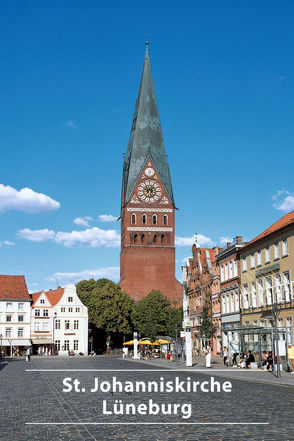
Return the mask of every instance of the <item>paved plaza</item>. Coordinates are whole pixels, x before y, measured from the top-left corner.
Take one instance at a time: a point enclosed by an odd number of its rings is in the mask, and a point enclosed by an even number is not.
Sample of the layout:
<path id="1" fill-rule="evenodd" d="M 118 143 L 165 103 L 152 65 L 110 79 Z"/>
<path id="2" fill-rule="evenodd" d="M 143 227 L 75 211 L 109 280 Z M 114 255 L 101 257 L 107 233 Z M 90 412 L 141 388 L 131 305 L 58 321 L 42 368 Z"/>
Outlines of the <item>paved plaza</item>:
<path id="1" fill-rule="evenodd" d="M 294 440 L 294 387 L 290 385 L 267 384 L 267 383 L 236 378 L 214 377 L 221 382 L 228 380 L 232 382 L 232 392 L 208 393 L 200 391 L 193 393 L 184 392 L 170 393 L 166 391 L 163 393 L 89 392 L 94 386 L 94 379 L 98 377 L 100 381 L 112 380 L 113 375 L 122 381 L 158 380 L 163 377 L 165 381 L 173 381 L 177 375 L 181 381 L 190 377 L 192 381 L 208 381 L 213 374 L 212 370 L 208 372 L 188 372 L 174 371 L 149 364 L 112 357 L 101 356 L 92 358 L 74 357 L 59 358 L 55 357 L 32 358 L 30 363 L 24 360 L 16 359 L 0 365 L 0 414 L 1 418 L 0 441 L 47 440 L 106 440 L 110 441 L 135 440 L 224 440 L 272 440 L 287 441 Z M 191 403 L 192 409 L 191 419 L 183 419 L 181 415 L 103 415 L 102 401 L 107 400 L 108 409 L 112 409 L 115 402 L 140 404 L 148 402 L 151 398 L 157 403 Z M 84 387 L 85 392 L 63 392 L 63 380 L 66 376 L 80 380 L 80 388 Z M 116 368 L 116 372 L 102 371 Z M 99 423 L 97 425 L 75 423 Z M 142 423 L 157 423 L 151 425 Z M 221 423 L 236 423 L 230 425 Z"/>

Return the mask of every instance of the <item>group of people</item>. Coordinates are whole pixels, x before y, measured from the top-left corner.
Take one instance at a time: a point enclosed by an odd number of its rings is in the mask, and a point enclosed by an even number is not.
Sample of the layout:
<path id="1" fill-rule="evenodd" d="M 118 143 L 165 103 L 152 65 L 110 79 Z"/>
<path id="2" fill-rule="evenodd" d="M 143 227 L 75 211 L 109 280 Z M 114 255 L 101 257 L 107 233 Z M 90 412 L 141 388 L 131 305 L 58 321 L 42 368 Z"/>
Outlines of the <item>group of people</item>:
<path id="1" fill-rule="evenodd" d="M 237 353 L 237 352 L 234 353 L 232 359 L 232 366 L 236 366 L 240 368 L 251 368 L 251 363 L 255 363 L 255 358 L 252 352 L 253 351 L 248 350 L 248 352 Z M 223 355 L 223 360 L 224 366 L 228 367 L 229 365 L 227 348 L 225 347 L 224 346 Z"/>
<path id="2" fill-rule="evenodd" d="M 263 351 L 262 361 L 262 365 L 264 370 L 272 372 L 273 370 L 273 355 L 272 351 L 266 352 L 268 351 Z"/>

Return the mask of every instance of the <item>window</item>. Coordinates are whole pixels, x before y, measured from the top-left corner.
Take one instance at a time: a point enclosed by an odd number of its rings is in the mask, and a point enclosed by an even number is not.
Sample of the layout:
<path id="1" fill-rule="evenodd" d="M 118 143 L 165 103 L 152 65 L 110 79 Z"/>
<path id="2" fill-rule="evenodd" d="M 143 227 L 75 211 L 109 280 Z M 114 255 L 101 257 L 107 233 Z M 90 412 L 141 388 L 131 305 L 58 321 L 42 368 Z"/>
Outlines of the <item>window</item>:
<path id="1" fill-rule="evenodd" d="M 76 312 L 80 312 L 80 308 L 78 306 L 76 309 Z"/>
<path id="2" fill-rule="evenodd" d="M 257 254 L 257 266 L 261 266 L 261 251 L 258 251 Z"/>
<path id="3" fill-rule="evenodd" d="M 252 306 L 254 309 L 257 305 L 256 290 L 256 284 L 255 282 L 251 282 L 251 290 L 252 302 Z"/>
<path id="4" fill-rule="evenodd" d="M 79 320 L 74 320 L 74 329 L 79 329 Z"/>
<path id="5" fill-rule="evenodd" d="M 136 216 L 137 215 L 133 214 L 131 216 L 131 223 L 132 225 L 136 224 Z"/>
<path id="6" fill-rule="evenodd" d="M 163 215 L 163 225 L 168 225 L 168 217 L 165 213 L 165 215 Z"/>
<path id="7" fill-rule="evenodd" d="M 65 329 L 68 330 L 70 329 L 70 324 L 69 320 L 65 320 Z"/>
<path id="8" fill-rule="evenodd" d="M 64 350 L 69 350 L 69 340 L 64 340 Z"/>
<path id="9" fill-rule="evenodd" d="M 272 281 L 271 277 L 267 277 L 266 280 L 266 299 L 267 305 L 271 305 L 272 303 L 273 298 L 272 293 Z"/>
<path id="10" fill-rule="evenodd" d="M 155 225 L 157 224 L 157 216 L 154 214 L 152 217 L 152 224 Z"/>
<path id="11" fill-rule="evenodd" d="M 237 277 L 238 275 L 238 273 L 237 260 L 235 260 L 233 261 L 234 273 L 234 277 Z"/>
<path id="12" fill-rule="evenodd" d="M 229 279 L 228 278 L 228 263 L 225 263 L 225 280 Z"/>
<path id="13" fill-rule="evenodd" d="M 251 268 L 255 268 L 255 258 L 254 254 L 251 254 L 250 257 L 250 266 Z"/>
<path id="14" fill-rule="evenodd" d="M 40 302 L 40 304 L 45 304 L 45 299 L 41 299 Z"/>
<path id="15" fill-rule="evenodd" d="M 260 278 L 260 281 L 259 279 L 257 283 L 258 289 L 258 304 L 259 306 L 263 306 L 264 305 L 263 292 L 263 282 Z"/>
<path id="16" fill-rule="evenodd" d="M 56 350 L 59 351 L 60 349 L 60 340 L 56 340 L 55 343 Z"/>
<path id="17" fill-rule="evenodd" d="M 248 309 L 249 307 L 249 299 L 248 284 L 244 284 L 243 287 L 243 307 L 244 309 Z"/>
<path id="18" fill-rule="evenodd" d="M 231 293 L 230 298 L 230 310 L 232 313 L 235 309 L 234 300 L 234 293 Z"/>
<path id="19" fill-rule="evenodd" d="M 133 239 L 135 244 L 136 243 L 138 242 L 138 236 L 139 235 L 135 234 Z"/>
<path id="20" fill-rule="evenodd" d="M 154 235 L 153 242 L 155 245 L 157 243 L 157 239 L 158 239 L 157 235 Z"/>
<path id="21" fill-rule="evenodd" d="M 282 302 L 282 298 L 281 281 L 281 276 L 280 274 L 276 274 L 275 277 L 275 285 L 276 297 L 276 301 L 277 303 L 281 303 Z"/>
<path id="22" fill-rule="evenodd" d="M 144 213 L 142 216 L 142 224 L 145 225 L 146 223 L 146 216 Z"/>
<path id="23" fill-rule="evenodd" d="M 60 329 L 60 320 L 59 319 L 55 321 L 55 329 Z"/>
<path id="24" fill-rule="evenodd" d="M 279 259 L 280 255 L 279 247 L 279 243 L 278 242 L 274 244 L 274 257 L 275 261 L 277 259 Z"/>
<path id="25" fill-rule="evenodd" d="M 222 296 L 222 313 L 226 313 L 227 311 L 226 312 L 226 307 L 225 296 Z"/>
<path id="26" fill-rule="evenodd" d="M 141 243 L 144 244 L 145 242 L 145 236 L 143 233 L 141 236 Z"/>
<path id="27" fill-rule="evenodd" d="M 18 337 L 21 337 L 22 339 L 23 335 L 23 328 L 18 328 Z"/>
<path id="28" fill-rule="evenodd" d="M 161 236 L 161 244 L 165 244 L 165 236 L 163 233 Z"/>
<path id="29" fill-rule="evenodd" d="M 73 302 L 73 297 L 69 296 L 71 297 L 68 297 L 68 302 Z"/>
<path id="30" fill-rule="evenodd" d="M 235 294 L 235 310 L 238 311 L 239 311 L 239 296 L 237 291 Z"/>
<path id="31" fill-rule="evenodd" d="M 244 273 L 247 269 L 247 267 L 246 258 L 243 258 L 242 261 L 242 270 Z"/>
<path id="32" fill-rule="evenodd" d="M 43 326 L 42 325 L 43 330 L 42 328 L 43 331 L 48 331 L 49 326 L 48 322 L 43 322 L 42 324 Z"/>
<path id="33" fill-rule="evenodd" d="M 24 316 L 22 315 L 18 315 L 18 322 L 23 322 L 24 320 Z"/>
<path id="34" fill-rule="evenodd" d="M 6 322 L 11 322 L 12 320 L 12 315 L 6 315 Z"/>
<path id="35" fill-rule="evenodd" d="M 40 330 L 40 323 L 39 322 L 35 322 L 34 325 L 34 330 L 35 332 Z"/>
<path id="36" fill-rule="evenodd" d="M 6 328 L 5 333 L 6 338 L 10 338 L 11 336 L 11 328 Z"/>
<path id="37" fill-rule="evenodd" d="M 24 310 L 24 303 L 18 303 L 18 310 L 20 311 Z"/>
<path id="38" fill-rule="evenodd" d="M 40 309 L 35 309 L 35 317 L 39 317 L 40 315 Z"/>
<path id="39" fill-rule="evenodd" d="M 69 307 L 68 310 L 69 313 L 72 313 L 73 312 L 73 308 L 71 307 Z"/>
<path id="40" fill-rule="evenodd" d="M 79 342 L 78 340 L 74 340 L 74 350 L 78 350 L 78 346 Z"/>
<path id="41" fill-rule="evenodd" d="M 13 308 L 12 307 L 12 303 L 11 302 L 7 302 L 6 304 L 6 308 L 9 309 Z"/>
<path id="42" fill-rule="evenodd" d="M 221 265 L 221 282 L 225 281 L 224 280 L 224 267 L 225 266 Z"/>
<path id="43" fill-rule="evenodd" d="M 65 312 L 65 307 L 61 307 L 61 312 Z"/>
<path id="44" fill-rule="evenodd" d="M 231 279 L 233 276 L 232 261 L 230 261 L 229 264 L 229 278 Z"/>
<path id="45" fill-rule="evenodd" d="M 283 239 L 285 240 L 282 240 L 282 255 L 283 257 L 288 255 L 288 243 L 287 239 Z"/>
<path id="46" fill-rule="evenodd" d="M 48 309 L 44 309 L 43 312 L 43 317 L 48 317 L 49 313 L 48 314 Z"/>
<path id="47" fill-rule="evenodd" d="M 270 247 L 266 247 L 265 250 L 265 263 L 269 263 L 270 261 Z"/>
<path id="48" fill-rule="evenodd" d="M 226 309 L 227 313 L 231 312 L 230 309 L 230 299 L 229 295 L 226 295 Z"/>
<path id="49" fill-rule="evenodd" d="M 291 300 L 291 293 L 290 280 L 289 273 L 288 271 L 283 273 L 283 279 L 284 297 L 285 301 L 288 302 Z"/>

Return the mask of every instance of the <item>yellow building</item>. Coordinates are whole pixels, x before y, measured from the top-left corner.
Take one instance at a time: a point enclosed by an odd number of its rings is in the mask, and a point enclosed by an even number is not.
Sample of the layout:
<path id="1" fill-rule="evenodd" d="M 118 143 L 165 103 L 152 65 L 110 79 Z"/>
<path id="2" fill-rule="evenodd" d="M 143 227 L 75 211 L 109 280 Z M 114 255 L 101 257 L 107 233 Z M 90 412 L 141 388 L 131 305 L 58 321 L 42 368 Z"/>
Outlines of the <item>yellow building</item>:
<path id="1" fill-rule="evenodd" d="M 280 335 L 279 339 L 285 342 L 293 341 L 294 307 L 293 282 L 294 278 L 294 210 L 284 216 L 262 233 L 255 238 L 245 246 L 239 250 L 241 265 L 241 322 L 243 326 L 253 329 L 252 335 L 255 327 L 269 328 L 273 327 L 275 323 L 273 310 L 278 313 L 276 324 L 279 329 Z M 266 332 L 270 334 L 270 328 Z"/>

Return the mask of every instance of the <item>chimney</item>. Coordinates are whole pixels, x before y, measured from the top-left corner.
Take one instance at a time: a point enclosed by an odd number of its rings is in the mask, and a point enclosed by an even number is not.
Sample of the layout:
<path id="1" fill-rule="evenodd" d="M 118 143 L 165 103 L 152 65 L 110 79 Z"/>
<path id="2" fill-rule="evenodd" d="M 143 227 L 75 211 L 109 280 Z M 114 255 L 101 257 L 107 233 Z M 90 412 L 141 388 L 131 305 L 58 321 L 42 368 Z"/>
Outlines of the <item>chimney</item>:
<path id="1" fill-rule="evenodd" d="M 236 236 L 236 242 L 238 243 L 242 243 L 242 236 Z"/>

